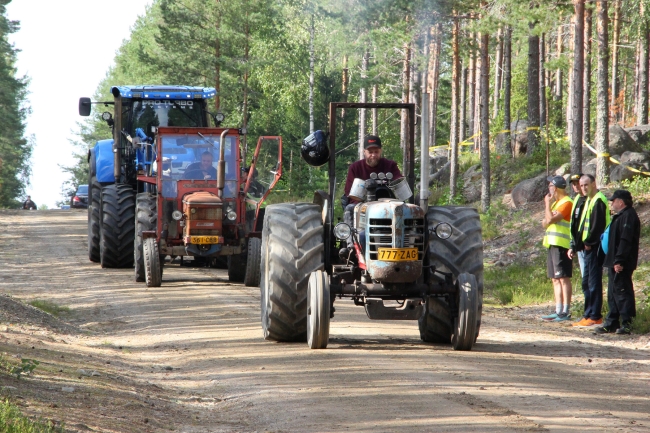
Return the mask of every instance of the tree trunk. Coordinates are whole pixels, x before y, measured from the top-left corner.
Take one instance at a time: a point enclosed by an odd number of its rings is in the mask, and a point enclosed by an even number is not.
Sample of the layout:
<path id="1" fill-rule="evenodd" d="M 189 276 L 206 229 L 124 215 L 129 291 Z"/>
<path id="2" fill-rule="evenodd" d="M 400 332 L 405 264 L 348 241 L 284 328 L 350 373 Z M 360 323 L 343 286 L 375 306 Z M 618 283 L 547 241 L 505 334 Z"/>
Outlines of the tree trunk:
<path id="1" fill-rule="evenodd" d="M 442 40 L 442 24 L 438 23 L 437 25 L 431 28 L 432 34 L 432 45 L 430 61 L 431 79 L 429 80 L 431 89 L 430 94 L 430 128 L 429 133 L 431 146 L 436 146 L 437 112 L 438 93 L 439 83 L 440 57 Z"/>
<path id="2" fill-rule="evenodd" d="M 415 113 L 419 112 L 419 95 L 418 91 L 420 86 L 419 78 L 419 74 L 417 72 L 418 65 L 416 55 L 417 57 L 417 49 L 412 47 L 417 43 L 414 41 L 411 46 L 410 75 L 410 79 L 409 102 L 415 104 Z M 416 149 L 418 149 L 417 143 L 419 143 L 420 128 L 416 127 L 414 131 L 414 143 L 416 143 Z M 416 125 L 417 123 L 417 115 L 416 117 Z"/>
<path id="3" fill-rule="evenodd" d="M 313 13 L 311 17 L 310 28 L 310 44 L 309 48 L 310 62 L 309 91 L 309 114 L 310 134 L 314 132 L 314 63 L 314 44 L 315 30 L 314 17 Z"/>
<path id="4" fill-rule="evenodd" d="M 359 159 L 364 159 L 364 139 L 367 133 L 367 113 L 366 109 L 359 109 L 358 149 L 359 155 Z M 368 65 L 369 59 L 369 51 L 365 49 L 362 57 L 361 70 L 361 74 L 360 74 L 362 82 L 367 78 Z M 360 94 L 359 103 L 367 103 L 367 90 L 363 82 L 360 89 Z"/>
<path id="5" fill-rule="evenodd" d="M 644 3 L 640 1 L 640 15 L 641 19 L 640 30 L 639 70 L 639 78 L 638 87 L 639 85 L 638 101 L 637 124 L 640 125 L 648 124 L 648 58 L 649 40 L 648 23 L 644 16 Z"/>
<path id="6" fill-rule="evenodd" d="M 475 99 L 476 91 L 476 62 L 475 37 L 475 33 L 470 34 L 469 52 L 470 50 L 469 66 L 468 89 L 468 126 L 469 134 L 472 135 L 475 133 L 475 107 L 476 97 Z"/>
<path id="7" fill-rule="evenodd" d="M 460 103 L 459 136 L 459 142 L 463 142 L 466 138 L 467 127 L 466 123 L 467 107 L 467 88 L 468 72 L 468 68 L 462 67 L 460 94 Z"/>
<path id="8" fill-rule="evenodd" d="M 372 109 L 372 135 L 378 135 L 378 109 L 374 108 L 376 109 Z M 372 91 L 372 102 L 375 103 L 377 102 L 378 92 L 378 84 L 373 84 Z"/>
<path id="9" fill-rule="evenodd" d="M 607 2 L 597 2 L 597 23 L 598 45 L 598 67 L 597 90 L 596 147 L 598 153 L 597 162 L 596 180 L 598 185 L 606 185 L 609 181 L 609 159 L 605 155 L 609 154 L 609 121 L 608 110 L 609 106 L 608 99 L 609 86 L 608 79 L 608 64 L 609 60 L 608 37 L 608 7 Z"/>
<path id="10" fill-rule="evenodd" d="M 493 110 L 492 117 L 493 119 L 497 117 L 498 113 L 501 84 L 502 63 L 503 59 L 503 44 L 502 29 L 500 26 L 497 33 L 496 54 L 496 58 L 494 70 L 495 70 L 494 92 L 493 97 Z"/>
<path id="11" fill-rule="evenodd" d="M 504 128 L 506 136 L 505 139 L 506 146 L 505 150 L 506 154 L 512 156 L 511 133 L 510 129 L 511 127 L 511 83 L 512 79 L 511 70 L 512 46 L 512 28 L 506 25 L 504 37 L 504 72 L 503 70 L 504 78 Z"/>
<path id="12" fill-rule="evenodd" d="M 489 129 L 489 65 L 488 60 L 489 38 L 489 34 L 481 34 L 480 42 L 481 60 L 481 67 L 480 71 L 481 77 L 480 90 L 480 128 L 481 132 L 480 139 L 480 153 L 482 172 L 481 203 L 482 211 L 485 212 L 490 208 L 491 195 L 490 197 L 490 186 L 491 182 L 490 169 Z M 482 2 L 483 9 L 486 7 L 486 2 Z"/>
<path id="13" fill-rule="evenodd" d="M 557 111 L 562 114 L 563 110 L 563 72 L 561 68 L 556 69 L 554 96 L 554 101 L 556 101 Z M 556 50 L 558 59 L 562 56 L 563 50 L 563 37 L 562 28 L 561 26 L 557 28 Z M 562 126 L 562 115 L 558 115 L 556 118 L 557 120 L 556 127 L 561 128 Z"/>
<path id="14" fill-rule="evenodd" d="M 591 142 L 590 128 L 591 124 L 591 60 L 592 36 L 592 8 L 585 8 L 584 41 L 584 60 L 583 83 L 583 127 L 582 131 L 583 139 L 587 144 Z"/>
<path id="15" fill-rule="evenodd" d="M 567 136 L 571 137 L 573 126 L 573 108 L 574 86 L 575 83 L 573 74 L 574 70 L 572 66 L 568 72 L 567 83 L 568 93 L 567 93 L 566 116 L 566 130 Z M 571 21 L 569 38 L 568 36 L 569 47 L 568 51 L 575 57 L 575 28 L 576 24 L 575 20 L 575 16 L 572 16 Z M 579 102 L 580 106 L 582 106 L 582 98 Z M 582 130 L 582 126 L 580 121 L 580 130 Z M 582 47 L 579 51 L 582 52 Z M 577 0 L 573 0 L 574 3 Z"/>
<path id="16" fill-rule="evenodd" d="M 621 95 L 619 95 L 620 91 L 619 69 L 619 47 L 621 24 L 621 0 L 614 0 L 614 19 L 613 26 L 612 49 L 612 72 L 611 87 L 612 91 L 611 110 L 611 115 L 615 122 L 621 121 L 621 107 L 620 103 Z"/>
<path id="17" fill-rule="evenodd" d="M 539 37 L 531 34 L 528 38 L 529 51 L 528 54 L 528 78 L 527 76 L 528 96 L 527 112 L 528 118 L 528 147 L 525 153 L 529 156 L 532 155 L 539 143 L 540 108 L 539 93 L 539 66 L 540 62 L 539 55 Z M 535 23 L 529 23 L 529 27 L 532 33 L 534 29 Z"/>
<path id="18" fill-rule="evenodd" d="M 474 144 L 474 151 L 480 151 L 480 135 L 481 131 L 480 116 L 480 90 L 481 75 L 480 77 L 482 60 L 480 49 L 480 44 L 481 34 L 477 32 L 477 44 L 476 73 L 475 81 L 476 81 L 474 92 L 474 108 L 473 112 L 474 120 L 474 128 L 472 132 Z"/>
<path id="19" fill-rule="evenodd" d="M 574 61 L 572 79 L 572 125 L 570 137 L 571 157 L 571 168 L 573 173 L 580 173 L 582 169 L 582 124 L 583 114 L 582 110 L 583 96 L 584 45 L 584 18 L 585 0 L 574 0 L 575 18 L 574 45 Z"/>
<path id="20" fill-rule="evenodd" d="M 248 85 L 249 73 L 248 69 L 249 65 L 249 54 L 250 34 L 250 30 L 248 20 L 248 13 L 246 13 L 245 26 L 245 40 L 244 65 L 245 69 L 243 78 L 244 82 L 243 90 L 242 119 L 242 127 L 246 130 L 248 126 L 247 122 L 248 118 Z M 247 136 L 245 133 L 242 137 L 242 144 L 244 151 L 244 161 L 246 160 L 247 152 Z"/>
<path id="21" fill-rule="evenodd" d="M 349 73 L 348 62 L 348 55 L 343 55 L 342 74 L 342 102 L 347 102 L 348 100 Z M 345 131 L 345 124 L 346 110 L 343 108 L 341 111 L 340 133 L 343 134 Z"/>
<path id="22" fill-rule="evenodd" d="M 410 68 L 411 48 L 410 43 L 404 43 L 404 53 L 402 77 L 402 103 L 409 103 L 410 87 Z M 407 161 L 409 156 L 408 153 L 409 148 L 408 143 L 408 110 L 403 109 L 401 115 L 400 141 L 400 145 L 403 155 L 403 161 Z"/>
<path id="23" fill-rule="evenodd" d="M 220 33 L 220 29 L 221 17 L 220 12 L 217 12 L 216 25 L 215 24 L 217 37 L 215 41 L 215 85 L 216 93 L 214 103 L 214 107 L 215 113 L 219 113 L 221 111 L 220 102 L 220 96 L 221 92 L 220 85 L 221 54 L 221 40 L 219 37 Z"/>
<path id="24" fill-rule="evenodd" d="M 458 165 L 458 157 L 459 151 L 458 147 L 459 126 L 458 122 L 459 106 L 459 74 L 460 70 L 459 47 L 459 19 L 455 16 L 457 11 L 454 11 L 454 15 L 452 33 L 452 59 L 451 106 L 450 135 L 450 146 L 451 150 L 450 167 L 450 196 L 453 200 L 457 193 Z"/>
<path id="25" fill-rule="evenodd" d="M 545 65 L 546 49 L 545 36 L 543 33 L 539 39 L 539 90 L 540 112 L 540 127 L 544 127 L 546 124 L 546 100 Z"/>

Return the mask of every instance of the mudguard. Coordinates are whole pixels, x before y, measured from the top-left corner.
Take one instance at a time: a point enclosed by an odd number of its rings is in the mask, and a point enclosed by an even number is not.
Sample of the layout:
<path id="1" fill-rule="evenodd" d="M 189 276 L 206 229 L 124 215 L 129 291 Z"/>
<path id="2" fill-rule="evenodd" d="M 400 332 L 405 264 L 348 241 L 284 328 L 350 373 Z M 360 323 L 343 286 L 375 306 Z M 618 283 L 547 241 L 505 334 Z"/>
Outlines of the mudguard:
<path id="1" fill-rule="evenodd" d="M 95 170 L 97 181 L 104 183 L 115 183 L 114 170 L 113 171 L 114 164 L 113 143 L 113 139 L 99 140 L 94 148 Z"/>

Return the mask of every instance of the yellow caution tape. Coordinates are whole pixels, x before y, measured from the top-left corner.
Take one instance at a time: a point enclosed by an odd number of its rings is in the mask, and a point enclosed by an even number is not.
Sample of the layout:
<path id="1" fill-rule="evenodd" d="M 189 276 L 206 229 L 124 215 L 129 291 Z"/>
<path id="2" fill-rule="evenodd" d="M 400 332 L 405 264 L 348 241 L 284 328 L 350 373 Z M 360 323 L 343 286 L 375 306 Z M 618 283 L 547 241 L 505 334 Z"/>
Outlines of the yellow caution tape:
<path id="1" fill-rule="evenodd" d="M 635 168 L 625 165 L 615 159 L 611 157 L 610 157 L 608 153 L 600 153 L 600 154 L 591 146 L 585 141 L 583 139 L 583 144 L 593 153 L 597 155 L 597 157 L 606 157 L 612 162 L 626 168 L 628 170 L 637 173 L 642 174 L 646 176 L 650 176 L 650 173 L 646 172 L 644 172 Z"/>
<path id="2" fill-rule="evenodd" d="M 505 129 L 500 131 L 499 130 L 498 134 L 505 133 L 509 133 L 512 131 L 508 129 Z"/>
<path id="3" fill-rule="evenodd" d="M 535 131 L 540 130 L 540 127 L 528 127 L 527 126 L 526 131 Z"/>

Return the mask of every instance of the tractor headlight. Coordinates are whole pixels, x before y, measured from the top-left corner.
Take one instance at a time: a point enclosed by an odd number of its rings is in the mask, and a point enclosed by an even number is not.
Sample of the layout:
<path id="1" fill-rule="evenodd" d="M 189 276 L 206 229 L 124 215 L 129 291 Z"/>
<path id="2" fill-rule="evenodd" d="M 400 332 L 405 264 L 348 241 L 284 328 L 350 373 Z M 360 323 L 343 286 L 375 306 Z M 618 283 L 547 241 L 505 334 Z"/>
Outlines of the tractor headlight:
<path id="1" fill-rule="evenodd" d="M 177 221 L 181 220 L 183 217 L 183 216 L 182 212 L 178 210 L 174 210 L 172 213 L 172 218 Z"/>
<path id="2" fill-rule="evenodd" d="M 436 236 L 441 239 L 446 239 L 450 238 L 453 232 L 453 230 L 450 224 L 444 222 L 440 222 L 442 223 L 437 224 L 434 229 Z"/>
<path id="3" fill-rule="evenodd" d="M 237 214 L 236 213 L 231 206 L 226 209 L 226 216 L 228 220 L 233 221 L 237 218 Z"/>
<path id="4" fill-rule="evenodd" d="M 345 240 L 349 238 L 351 234 L 351 229 L 349 225 L 345 223 L 338 223 L 335 227 L 333 231 L 335 237 L 340 240 Z"/>

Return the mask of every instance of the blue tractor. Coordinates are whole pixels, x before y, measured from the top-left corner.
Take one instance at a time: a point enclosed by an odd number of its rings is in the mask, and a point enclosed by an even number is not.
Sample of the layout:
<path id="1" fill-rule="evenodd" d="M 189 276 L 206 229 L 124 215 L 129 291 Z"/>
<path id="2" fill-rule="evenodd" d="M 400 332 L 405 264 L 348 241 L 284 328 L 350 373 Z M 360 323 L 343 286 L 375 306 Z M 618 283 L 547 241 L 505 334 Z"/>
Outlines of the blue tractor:
<path id="1" fill-rule="evenodd" d="M 286 203 L 270 205 L 266 209 L 262 234 L 261 269 L 261 318 L 264 338 L 278 341 L 306 341 L 311 349 L 325 349 L 329 340 L 330 321 L 334 316 L 335 299 L 351 299 L 355 305 L 363 306 L 369 319 L 386 320 L 418 320 L 421 339 L 426 342 L 451 344 L 455 350 L 471 350 L 478 336 L 481 321 L 483 282 L 483 248 L 479 215 L 475 208 L 452 206 L 428 206 L 424 193 L 418 204 L 413 203 L 412 191 L 415 179 L 414 161 L 415 109 L 414 104 L 330 103 L 329 145 L 324 132 L 316 131 L 304 140 L 301 153 L 309 165 L 329 164 L 329 192 L 317 191 L 313 203 Z M 390 173 L 378 173 L 370 179 L 355 179 L 358 188 L 354 195 L 361 200 L 354 208 L 352 222 L 334 223 L 336 132 L 337 109 L 405 109 L 409 115 L 409 143 L 404 153 L 403 170 L 405 177 L 392 182 Z M 428 161 L 428 150 L 423 146 L 419 161 Z M 428 182 L 423 182 L 421 190 L 428 191 Z"/>
<path id="2" fill-rule="evenodd" d="M 242 129 L 229 129 L 218 127 L 224 119 L 222 113 L 212 114 L 207 110 L 207 101 L 216 95 L 215 89 L 183 86 L 117 86 L 111 88 L 113 102 L 92 102 L 88 97 L 79 100 L 79 115 L 89 116 L 93 104 L 113 105 L 113 113 L 105 111 L 101 116 L 112 129 L 114 138 L 99 141 L 88 152 L 89 171 L 88 242 L 88 258 L 106 268 L 126 268 L 135 266 L 135 279 L 154 286 L 161 285 L 162 267 L 166 256 L 192 256 L 208 263 L 219 258 L 227 258 L 229 280 L 257 286 L 259 279 L 259 251 L 263 199 L 253 200 L 247 197 L 249 182 L 241 170 L 242 154 L 239 137 L 247 132 Z M 273 161 L 273 181 L 281 175 L 281 159 Z M 254 154 L 253 165 L 260 152 L 260 140 Z M 265 190 L 267 195 L 273 184 L 271 180 Z M 210 117 L 216 126 L 210 128 Z M 207 166 L 202 168 L 203 158 Z"/>

